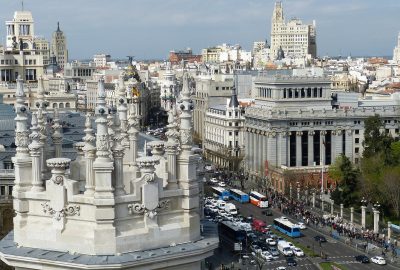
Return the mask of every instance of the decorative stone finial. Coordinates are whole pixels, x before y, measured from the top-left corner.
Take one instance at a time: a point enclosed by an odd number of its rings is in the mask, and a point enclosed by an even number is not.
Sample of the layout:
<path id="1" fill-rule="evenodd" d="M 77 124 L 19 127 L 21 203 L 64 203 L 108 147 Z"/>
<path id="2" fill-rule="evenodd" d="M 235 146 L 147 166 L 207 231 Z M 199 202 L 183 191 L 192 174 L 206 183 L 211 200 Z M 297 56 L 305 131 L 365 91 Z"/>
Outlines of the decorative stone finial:
<path id="1" fill-rule="evenodd" d="M 47 161 L 47 166 L 52 169 L 52 176 L 51 180 L 57 185 L 63 185 L 65 178 L 65 172 L 67 168 L 69 168 L 71 161 L 71 159 L 67 158 L 53 158 L 48 160 Z"/>

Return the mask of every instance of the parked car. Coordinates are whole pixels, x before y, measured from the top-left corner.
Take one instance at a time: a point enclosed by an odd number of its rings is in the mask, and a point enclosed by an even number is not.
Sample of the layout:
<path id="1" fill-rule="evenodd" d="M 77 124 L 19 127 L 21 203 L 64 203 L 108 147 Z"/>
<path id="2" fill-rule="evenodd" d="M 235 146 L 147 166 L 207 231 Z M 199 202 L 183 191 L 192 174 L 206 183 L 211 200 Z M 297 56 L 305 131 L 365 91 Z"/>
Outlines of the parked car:
<path id="1" fill-rule="evenodd" d="M 382 257 L 380 256 L 375 256 L 371 258 L 371 261 L 376 264 L 380 265 L 384 265 L 386 264 L 386 260 Z"/>
<path id="2" fill-rule="evenodd" d="M 271 210 L 269 209 L 265 210 L 263 210 L 262 213 L 262 215 L 268 216 L 272 216 L 273 214 Z"/>
<path id="3" fill-rule="evenodd" d="M 301 257 L 305 256 L 304 252 L 299 248 L 298 247 L 294 247 L 293 249 L 292 247 L 292 250 L 295 256 L 297 257 Z"/>
<path id="4" fill-rule="evenodd" d="M 266 227 L 266 223 L 264 221 L 256 219 L 253 219 L 252 224 L 252 226 L 254 230 L 262 233 L 266 233 L 268 231 Z"/>
<path id="5" fill-rule="evenodd" d="M 286 270 L 287 268 L 283 266 L 280 266 L 275 269 L 277 270 Z"/>
<path id="6" fill-rule="evenodd" d="M 269 252 L 270 252 L 272 256 L 277 257 L 279 256 L 279 251 L 274 247 L 269 247 Z"/>
<path id="7" fill-rule="evenodd" d="M 307 228 L 306 227 L 304 223 L 302 222 L 298 222 L 296 225 L 301 229 L 303 230 Z"/>
<path id="8" fill-rule="evenodd" d="M 324 236 L 318 235 L 314 237 L 315 241 L 317 241 L 323 243 L 323 242 L 327 242 L 326 238 Z"/>
<path id="9" fill-rule="evenodd" d="M 223 182 L 219 182 L 218 185 L 220 187 L 226 187 L 226 184 Z"/>
<path id="10" fill-rule="evenodd" d="M 212 184 L 218 184 L 219 181 L 215 178 L 211 178 L 210 181 Z"/>
<path id="11" fill-rule="evenodd" d="M 368 257 L 364 255 L 358 255 L 356 256 L 355 257 L 356 261 L 358 261 L 362 263 L 369 263 L 370 261 Z"/>
<path id="12" fill-rule="evenodd" d="M 267 261 L 272 261 L 274 259 L 272 255 L 267 251 L 262 251 L 264 252 L 260 252 L 262 253 L 260 254 L 263 259 Z"/>
<path id="13" fill-rule="evenodd" d="M 288 257 L 286 260 L 288 266 L 297 266 L 297 264 L 296 260 L 292 257 Z"/>
<path id="14" fill-rule="evenodd" d="M 261 253 L 262 251 L 262 249 L 257 245 L 253 245 L 252 244 L 251 249 L 254 253 Z"/>
<path id="15" fill-rule="evenodd" d="M 266 241 L 267 244 L 271 246 L 275 246 L 277 244 L 275 240 L 272 238 L 267 238 Z"/>

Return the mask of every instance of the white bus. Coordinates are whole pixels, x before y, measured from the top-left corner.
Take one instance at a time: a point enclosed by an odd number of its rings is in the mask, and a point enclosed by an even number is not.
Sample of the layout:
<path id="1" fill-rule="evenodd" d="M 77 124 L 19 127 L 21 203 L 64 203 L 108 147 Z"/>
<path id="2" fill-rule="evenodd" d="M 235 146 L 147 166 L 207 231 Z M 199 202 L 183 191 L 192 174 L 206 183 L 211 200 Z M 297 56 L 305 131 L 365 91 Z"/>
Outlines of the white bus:
<path id="1" fill-rule="evenodd" d="M 253 191 L 251 191 L 249 195 L 250 199 L 250 203 L 255 205 L 261 208 L 267 208 L 268 206 L 268 202 L 267 198 L 263 195 L 257 192 Z"/>

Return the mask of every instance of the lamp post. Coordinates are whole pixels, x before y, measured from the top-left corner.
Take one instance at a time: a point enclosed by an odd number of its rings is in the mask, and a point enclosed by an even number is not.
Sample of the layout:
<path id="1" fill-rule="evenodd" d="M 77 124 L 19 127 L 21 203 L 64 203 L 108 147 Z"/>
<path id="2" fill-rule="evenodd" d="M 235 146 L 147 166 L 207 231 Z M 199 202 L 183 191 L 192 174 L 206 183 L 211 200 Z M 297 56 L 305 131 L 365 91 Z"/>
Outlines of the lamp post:
<path id="1" fill-rule="evenodd" d="M 365 224 L 365 220 L 366 208 L 367 200 L 363 197 L 361 201 L 361 225 L 364 230 L 366 228 Z"/>
<path id="2" fill-rule="evenodd" d="M 297 181 L 297 200 L 300 201 L 300 183 L 301 182 Z"/>
<path id="3" fill-rule="evenodd" d="M 379 231 L 379 209 L 380 205 L 378 201 L 372 206 L 374 206 L 373 210 L 374 220 L 374 233 L 378 233 Z"/>

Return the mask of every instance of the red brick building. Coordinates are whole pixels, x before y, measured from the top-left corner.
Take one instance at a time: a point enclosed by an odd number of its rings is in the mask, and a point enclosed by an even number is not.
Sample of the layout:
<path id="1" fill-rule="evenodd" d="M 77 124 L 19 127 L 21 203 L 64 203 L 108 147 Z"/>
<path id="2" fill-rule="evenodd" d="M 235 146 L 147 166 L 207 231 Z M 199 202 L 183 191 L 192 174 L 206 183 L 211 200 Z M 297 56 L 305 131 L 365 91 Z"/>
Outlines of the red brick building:
<path id="1" fill-rule="evenodd" d="M 201 62 L 202 55 L 194 55 L 191 49 L 186 49 L 188 50 L 174 51 L 170 51 L 169 58 L 169 62 L 170 60 L 171 64 L 177 64 L 181 62 L 182 60 L 186 61 L 190 63 L 197 62 Z"/>

